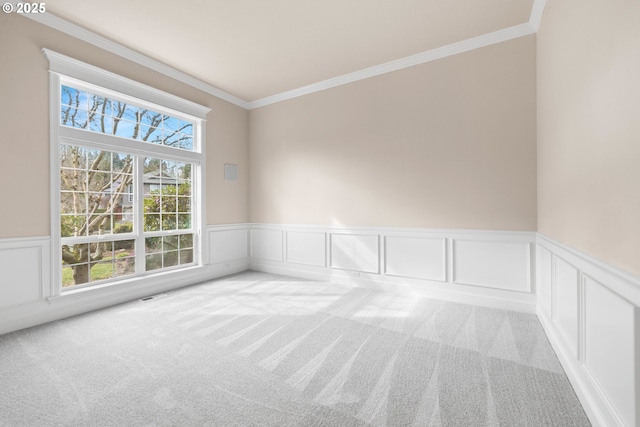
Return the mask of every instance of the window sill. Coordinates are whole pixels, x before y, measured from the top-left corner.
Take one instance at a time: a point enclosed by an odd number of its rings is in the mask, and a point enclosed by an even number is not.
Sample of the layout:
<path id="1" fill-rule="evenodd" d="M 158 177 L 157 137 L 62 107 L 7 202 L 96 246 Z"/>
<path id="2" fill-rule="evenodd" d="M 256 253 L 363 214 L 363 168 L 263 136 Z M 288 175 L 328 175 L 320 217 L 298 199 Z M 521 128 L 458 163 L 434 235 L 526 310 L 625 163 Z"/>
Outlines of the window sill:
<path id="1" fill-rule="evenodd" d="M 78 301 L 84 302 L 93 300 L 109 298 L 118 298 L 124 295 L 129 296 L 133 299 L 150 295 L 170 289 L 188 285 L 194 283 L 200 280 L 206 280 L 208 269 L 204 266 L 194 266 L 182 269 L 156 273 L 144 276 L 136 277 L 115 282 L 111 282 L 89 287 L 67 290 L 58 295 L 50 297 L 46 300 L 51 304 L 55 304 Z"/>

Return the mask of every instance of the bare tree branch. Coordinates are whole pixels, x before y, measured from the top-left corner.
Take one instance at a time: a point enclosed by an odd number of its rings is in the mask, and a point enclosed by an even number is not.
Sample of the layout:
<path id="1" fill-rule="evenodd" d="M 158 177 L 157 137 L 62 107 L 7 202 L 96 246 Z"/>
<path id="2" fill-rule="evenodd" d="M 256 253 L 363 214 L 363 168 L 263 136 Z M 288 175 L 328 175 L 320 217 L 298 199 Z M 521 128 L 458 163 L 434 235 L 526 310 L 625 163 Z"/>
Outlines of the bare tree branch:
<path id="1" fill-rule="evenodd" d="M 120 102 L 116 102 L 115 104 L 117 107 L 117 113 L 114 117 L 114 120 L 113 135 L 116 135 L 118 126 L 120 121 L 122 118 L 126 109 L 127 104 Z"/>
<path id="2" fill-rule="evenodd" d="M 130 160 L 124 167 L 116 179 L 121 179 L 121 180 L 116 193 L 112 195 L 106 210 L 102 213 L 98 215 L 92 220 L 86 226 L 89 231 L 90 232 L 98 228 L 99 224 L 106 218 L 108 218 L 115 212 L 115 208 L 118 206 L 123 192 L 131 182 L 131 175 L 129 175 L 132 169 L 132 165 Z M 99 205 L 98 201 L 94 206 L 92 211 L 89 215 L 89 218 L 91 218 Z"/>

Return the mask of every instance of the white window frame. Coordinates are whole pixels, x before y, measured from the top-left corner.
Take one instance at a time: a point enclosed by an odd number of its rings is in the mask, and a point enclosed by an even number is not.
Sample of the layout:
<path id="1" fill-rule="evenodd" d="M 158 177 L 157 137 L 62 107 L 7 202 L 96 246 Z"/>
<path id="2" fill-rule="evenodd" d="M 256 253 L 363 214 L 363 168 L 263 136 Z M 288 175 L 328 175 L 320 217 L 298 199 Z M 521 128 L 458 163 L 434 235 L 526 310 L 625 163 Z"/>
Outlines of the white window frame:
<path id="1" fill-rule="evenodd" d="M 41 49 L 49 60 L 50 100 L 50 137 L 51 231 L 51 300 L 63 295 L 62 282 L 60 213 L 60 145 L 66 143 L 98 148 L 115 152 L 123 151 L 140 156 L 137 167 L 141 167 L 142 157 L 157 157 L 169 160 L 194 163 L 198 166 L 198 173 L 192 176 L 192 226 L 194 238 L 193 266 L 203 266 L 208 258 L 207 246 L 203 241 L 206 219 L 205 183 L 206 179 L 206 159 L 205 122 L 209 108 L 158 90 L 47 49 Z M 117 99 L 161 113 L 193 122 L 193 151 L 135 141 L 110 135 L 60 125 L 60 97 L 62 84 L 95 94 Z M 144 246 L 137 244 L 136 249 L 136 275 L 123 277 L 119 279 L 91 286 L 73 286 L 64 290 L 64 295 L 72 292 L 88 292 L 124 282 L 135 281 L 149 276 L 167 273 L 167 268 L 141 273 L 138 264 L 144 262 Z M 134 206 L 140 206 L 143 195 L 143 183 L 139 181 L 133 199 Z M 138 233 L 144 241 L 142 226 L 142 212 L 138 212 Z M 190 267 L 175 269 L 177 273 Z"/>

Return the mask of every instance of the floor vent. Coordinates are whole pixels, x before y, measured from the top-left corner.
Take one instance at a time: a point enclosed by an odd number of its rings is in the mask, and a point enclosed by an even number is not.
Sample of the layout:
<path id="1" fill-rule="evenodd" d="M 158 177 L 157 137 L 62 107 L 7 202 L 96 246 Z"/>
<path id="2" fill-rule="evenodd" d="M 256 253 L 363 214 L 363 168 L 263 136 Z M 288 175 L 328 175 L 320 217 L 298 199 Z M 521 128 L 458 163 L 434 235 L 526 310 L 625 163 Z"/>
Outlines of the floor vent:
<path id="1" fill-rule="evenodd" d="M 139 300 L 139 301 L 144 302 L 146 302 L 154 300 L 167 295 L 166 293 L 161 293 L 163 294 L 160 294 L 144 297 L 140 299 Z"/>

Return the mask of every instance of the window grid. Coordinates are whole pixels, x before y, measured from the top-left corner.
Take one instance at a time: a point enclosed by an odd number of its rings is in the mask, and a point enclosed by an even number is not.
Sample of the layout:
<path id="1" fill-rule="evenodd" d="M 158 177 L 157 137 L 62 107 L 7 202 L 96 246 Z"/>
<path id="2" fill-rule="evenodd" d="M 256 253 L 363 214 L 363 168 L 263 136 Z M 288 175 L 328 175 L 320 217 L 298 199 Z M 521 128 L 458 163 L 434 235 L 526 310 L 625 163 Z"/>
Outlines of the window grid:
<path id="1" fill-rule="evenodd" d="M 83 129 L 93 132 L 113 135 L 124 138 L 186 150 L 193 151 L 194 147 L 193 122 L 120 101 L 68 86 L 61 85 L 61 104 L 60 122 L 61 126 Z"/>
<path id="2" fill-rule="evenodd" d="M 181 234 L 166 236 L 147 237 L 145 240 L 145 266 L 147 271 L 152 271 L 158 269 L 163 269 L 193 263 L 193 234 L 188 234 Z"/>
<path id="3" fill-rule="evenodd" d="M 127 199 L 130 195 L 122 191 L 129 189 L 130 184 L 133 180 L 133 156 L 115 152 L 90 150 L 83 147 L 60 144 L 60 154 L 62 159 L 70 161 L 74 167 L 61 167 L 60 194 L 60 213 L 61 237 L 71 237 L 124 233 L 134 231 L 129 229 L 117 227 L 122 223 L 132 221 L 133 211 L 129 212 L 117 211 L 115 205 Z M 89 226 L 95 221 L 100 221 L 100 225 L 93 227 Z"/>
<path id="4" fill-rule="evenodd" d="M 152 271 L 178 268 L 194 263 L 194 230 L 193 225 L 194 201 L 192 191 L 194 182 L 192 174 L 199 166 L 198 156 L 188 155 L 189 160 L 178 161 L 179 153 L 167 154 L 172 149 L 195 152 L 193 129 L 195 123 L 98 95 L 62 84 L 60 103 L 60 126 L 109 135 L 94 141 L 87 135 L 83 142 L 71 141 L 63 137 L 59 143 L 60 184 L 59 188 L 62 265 L 62 286 L 77 288 Z M 125 144 L 113 142 L 118 152 L 107 149 L 110 137 L 126 137 L 129 132 L 132 144 L 130 153 Z M 153 146 L 166 146 L 161 156 L 144 156 L 141 152 L 153 153 Z M 147 240 L 160 238 L 161 246 L 150 251 L 146 247 Z M 147 216 L 151 222 L 156 217 L 155 226 L 147 227 Z M 146 148 L 134 145 L 143 143 Z M 157 139 L 148 139 L 157 134 Z M 156 176 L 147 174 L 156 171 Z"/>
<path id="5" fill-rule="evenodd" d="M 135 240 L 123 240 L 118 241 L 86 243 L 79 243 L 68 245 L 62 245 L 63 258 L 68 257 L 75 257 L 79 262 L 64 265 L 62 269 L 62 287 L 77 287 L 87 285 L 106 280 L 134 275 L 136 266 L 135 247 Z M 76 281 L 83 282 L 76 285 Z"/>

